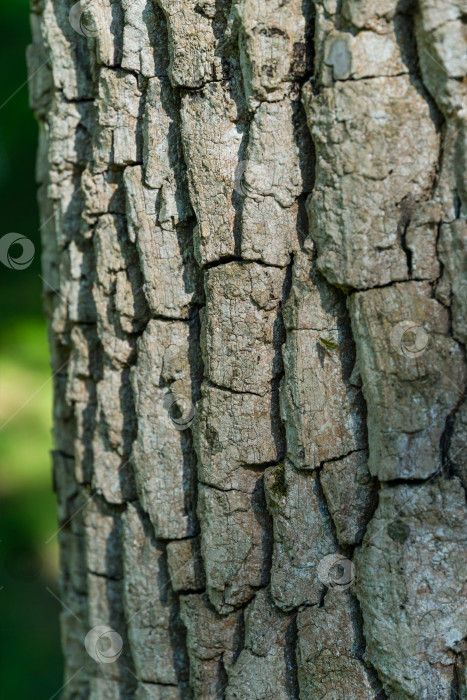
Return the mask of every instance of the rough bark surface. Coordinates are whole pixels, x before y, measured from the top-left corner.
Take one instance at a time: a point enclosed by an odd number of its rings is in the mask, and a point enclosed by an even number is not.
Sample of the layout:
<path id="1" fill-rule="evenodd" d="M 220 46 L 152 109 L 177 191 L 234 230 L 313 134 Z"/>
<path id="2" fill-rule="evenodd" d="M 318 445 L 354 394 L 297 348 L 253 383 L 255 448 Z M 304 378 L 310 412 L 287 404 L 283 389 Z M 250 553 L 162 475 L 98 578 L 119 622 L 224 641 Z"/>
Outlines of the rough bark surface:
<path id="1" fill-rule="evenodd" d="M 42 219 L 44 295 L 49 321 L 55 389 L 54 472 L 60 522 L 62 631 L 66 668 L 64 698 L 190 700 L 440 699 L 467 698 L 467 476 L 465 399 L 467 322 L 467 7 L 464 0 L 129 0 L 32 0 L 31 101 L 40 125 L 37 175 Z M 99 653 L 89 654 L 89 630 L 104 625 L 114 631 L 94 643 Z"/>

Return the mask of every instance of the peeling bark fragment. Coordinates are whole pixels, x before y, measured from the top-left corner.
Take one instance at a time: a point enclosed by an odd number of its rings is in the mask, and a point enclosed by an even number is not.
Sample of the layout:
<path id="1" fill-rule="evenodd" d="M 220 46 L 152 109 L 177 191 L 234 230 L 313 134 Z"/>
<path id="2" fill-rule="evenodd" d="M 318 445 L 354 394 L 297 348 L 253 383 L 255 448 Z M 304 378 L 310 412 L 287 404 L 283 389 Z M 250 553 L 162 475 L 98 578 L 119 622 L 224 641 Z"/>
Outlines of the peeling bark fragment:
<path id="1" fill-rule="evenodd" d="M 451 304 L 452 314 L 453 336 L 467 346 L 467 221 L 458 220 L 448 224 L 442 224 L 439 243 L 439 253 L 440 259 L 443 264 L 443 278 L 441 282 L 444 293 L 449 289 L 450 295 L 446 301 Z"/>
<path id="2" fill-rule="evenodd" d="M 460 217 L 465 218 L 462 192 L 463 166 L 458 164 L 459 158 L 460 146 L 458 139 L 460 133 L 459 128 L 455 120 L 447 120 L 444 124 L 441 131 L 441 145 L 439 171 L 433 197 L 436 207 L 439 212 L 438 222 L 452 222 Z"/>
<path id="3" fill-rule="evenodd" d="M 437 256 L 437 245 L 439 222 L 442 216 L 440 203 L 432 199 L 422 203 L 413 210 L 408 212 L 409 219 L 405 235 L 405 244 L 410 256 L 410 266 L 413 279 L 420 280 L 426 279 L 431 280 L 437 280 L 440 275 L 440 263 Z"/>
<path id="4" fill-rule="evenodd" d="M 357 632 L 359 621 L 355 603 L 349 593 L 328 590 L 322 607 L 312 607 L 298 613 L 297 619 L 298 635 L 297 655 L 300 698 L 306 700 L 316 698 L 323 700 L 374 700 L 375 692 L 370 683 L 367 670 L 361 660 L 356 655 L 360 649 L 360 640 Z"/>
<path id="5" fill-rule="evenodd" d="M 353 385 L 354 353 L 353 342 L 348 324 L 343 294 L 331 287 L 317 271 L 312 256 L 312 247 L 309 243 L 306 251 L 298 254 L 295 261 L 290 296 L 284 308 L 284 321 L 288 331 L 283 353 L 285 376 L 281 385 L 281 414 L 286 428 L 288 456 L 298 468 L 311 468 L 319 466 L 322 461 L 337 458 L 351 451 L 364 448 L 366 444 L 363 403 L 359 387 Z"/>
<path id="6" fill-rule="evenodd" d="M 42 30 L 46 47 L 53 58 L 51 62 L 53 80 L 55 88 L 63 91 L 66 100 L 73 100 L 89 98 L 93 97 L 93 90 L 90 73 L 90 63 L 86 45 L 86 38 L 77 33 L 72 27 L 69 20 L 70 4 L 68 0 L 45 0 L 43 13 Z"/>
<path id="7" fill-rule="evenodd" d="M 244 176 L 246 192 L 253 195 L 273 196 L 282 207 L 290 207 L 301 193 L 310 187 L 310 181 L 304 182 L 300 161 L 308 162 L 311 154 L 304 152 L 303 145 L 309 143 L 305 122 L 299 123 L 298 106 L 288 101 L 284 101 L 277 103 L 262 103 L 255 112 L 251 122 L 246 157 L 247 161 Z"/>
<path id="8" fill-rule="evenodd" d="M 93 287 L 93 299 L 97 320 L 98 333 L 105 353 L 111 363 L 118 365 L 130 363 L 134 358 L 134 341 L 129 334 L 139 331 L 143 328 L 147 317 L 146 306 L 142 289 L 142 276 L 137 264 L 136 250 L 127 238 L 126 223 L 123 217 L 115 215 L 104 215 L 99 217 L 94 236 L 94 249 L 98 265 L 97 275 Z"/>
<path id="9" fill-rule="evenodd" d="M 365 430 L 363 420 L 363 406 L 360 389 L 351 384 L 354 357 L 353 341 L 348 330 L 342 327 L 320 331 L 289 331 L 283 353 L 285 378 L 281 385 L 281 412 L 286 428 L 289 457 L 297 467 L 312 469 L 319 466 L 322 461 L 332 459 L 353 450 L 362 449 L 365 445 Z"/>
<path id="10" fill-rule="evenodd" d="M 77 13 L 80 23 L 86 26 L 86 35 L 90 37 L 88 41 L 88 49 L 94 49 L 97 63 L 112 67 L 120 66 L 122 58 L 122 38 L 121 33 L 115 31 L 115 27 L 124 25 L 124 14 L 120 0 L 93 0 L 81 4 L 82 15 Z"/>
<path id="11" fill-rule="evenodd" d="M 33 43 L 26 48 L 26 56 L 29 79 L 28 81 L 29 91 L 29 102 L 30 108 L 36 112 L 40 117 L 44 118 L 47 114 L 53 88 L 53 77 L 50 64 L 49 66 L 48 53 L 42 41 L 41 26 L 42 28 L 41 18 L 35 14 L 30 14 L 30 24 Z M 40 127 L 42 131 L 43 126 L 41 123 Z M 39 183 L 43 180 L 38 178 Z"/>
<path id="12" fill-rule="evenodd" d="M 98 405 L 94 417 L 96 424 L 92 447 L 95 464 L 92 482 L 93 487 L 103 494 L 107 501 L 111 503 L 121 503 L 126 499 L 131 499 L 135 497 L 134 481 L 129 461 L 131 445 L 135 435 L 136 427 L 136 421 L 133 415 L 125 415 L 125 408 L 133 406 L 133 396 L 128 369 L 118 372 L 105 364 L 102 379 L 97 384 L 97 399 Z"/>
<path id="13" fill-rule="evenodd" d="M 223 42 L 222 38 L 225 32 L 227 2 L 196 4 L 192 2 L 181 2 L 177 0 L 157 0 L 166 17 L 169 33 L 170 76 L 173 84 L 186 87 L 195 88 L 200 87 L 211 80 L 221 80 L 224 74 L 223 63 L 219 49 Z"/>
<path id="14" fill-rule="evenodd" d="M 151 525 L 141 509 L 129 504 L 123 520 L 124 570 L 124 600 L 125 614 L 128 621 L 128 634 L 138 679 L 142 681 L 175 685 L 186 676 L 186 660 L 183 653 L 183 633 L 178 616 L 178 604 L 171 588 L 167 568 L 166 554 L 162 545 L 158 544 L 153 535 Z"/>
<path id="15" fill-rule="evenodd" d="M 316 254 L 314 245 L 310 237 L 305 242 L 302 250 L 297 253 L 294 259 L 291 288 L 287 301 L 284 305 L 283 311 L 284 323 L 287 330 L 324 330 L 338 327 L 340 319 L 346 316 L 345 301 L 345 296 L 326 282 L 323 276 L 317 271 L 315 261 Z"/>
<path id="16" fill-rule="evenodd" d="M 230 489 L 249 490 L 251 482 L 251 473 L 244 468 L 250 466 L 258 468 L 264 464 L 282 459 L 284 446 L 277 399 L 277 391 L 263 396 L 252 394 L 237 394 L 221 390 L 204 383 L 202 387 L 202 399 L 197 405 L 194 427 L 194 444 L 198 457 L 198 476 L 202 482 L 223 490 Z"/>
<path id="17" fill-rule="evenodd" d="M 290 254 L 299 248 L 300 222 L 297 197 L 311 189 L 311 142 L 304 115 L 299 102 L 288 101 L 261 104 L 253 116 L 250 127 L 245 161 L 240 163 L 236 177 L 236 191 L 246 196 L 242 208 L 242 222 L 241 245 L 242 256 L 247 259 L 260 259 L 268 264 L 284 266 L 290 262 Z"/>
<path id="18" fill-rule="evenodd" d="M 193 591 L 200 590 L 205 588 L 205 577 L 201 552 L 201 543 L 199 537 L 195 537 L 184 540 L 174 541 L 167 544 L 167 557 L 168 569 L 172 586 L 175 591 Z"/>
<path id="19" fill-rule="evenodd" d="M 94 157 L 97 163 L 105 166 L 112 163 L 116 165 L 125 165 L 142 161 L 141 115 L 142 111 L 142 93 L 138 86 L 137 78 L 133 74 L 120 70 L 101 69 L 98 87 L 98 100 L 97 100 L 99 131 L 94 142 L 95 153 Z"/>
<path id="20" fill-rule="evenodd" d="M 401 485 L 381 490 L 378 508 L 365 536 L 362 549 L 357 555 L 357 592 L 364 617 L 364 630 L 367 643 L 366 659 L 376 668 L 385 687 L 392 697 L 437 699 L 450 697 L 458 644 L 467 634 L 467 610 L 465 604 L 467 569 L 466 549 L 467 541 L 467 526 L 465 516 L 465 494 L 457 478 L 441 480 L 413 486 Z"/>
<path id="21" fill-rule="evenodd" d="M 393 28 L 390 33 L 381 34 L 370 31 L 363 31 L 354 36 L 348 32 L 333 31 L 327 36 L 322 48 L 323 60 L 320 69 L 319 82 L 325 86 L 333 86 L 335 80 L 357 80 L 370 77 L 393 76 L 408 72 L 401 49 L 397 42 Z M 370 55 L 372 60 L 367 60 Z"/>
<path id="22" fill-rule="evenodd" d="M 60 593 L 64 595 L 64 600 L 70 599 L 76 594 L 87 595 L 87 576 L 88 572 L 87 565 L 86 540 L 84 535 L 85 531 L 83 520 L 76 511 L 85 506 L 85 502 L 81 496 L 73 500 L 72 509 L 69 520 L 61 523 L 61 529 L 58 535 L 61 548 L 60 559 Z"/>
<path id="23" fill-rule="evenodd" d="M 366 450 L 362 450 L 332 462 L 325 463 L 319 476 L 329 511 L 335 525 L 338 540 L 341 545 L 352 545 L 359 544 L 376 505 L 378 489 L 376 479 L 372 479 L 368 470 L 368 454 Z"/>
<path id="24" fill-rule="evenodd" d="M 242 215 L 242 231 L 241 248 L 242 258 L 246 260 L 259 260 L 268 265 L 284 267 L 290 263 L 291 254 L 299 249 L 299 239 L 304 239 L 307 228 L 304 219 L 300 212 L 298 202 L 289 207 L 284 209 L 273 196 L 262 197 L 256 195 L 254 199 L 246 197 L 244 201 Z"/>
<path id="25" fill-rule="evenodd" d="M 439 0 L 421 0 L 416 18 L 416 35 L 419 46 L 420 65 L 424 81 L 430 91 L 435 97 L 441 109 L 449 116 L 454 116 L 455 112 L 466 108 L 465 99 L 467 90 L 463 80 L 467 72 L 467 60 L 466 56 L 467 40 L 465 33 L 465 6 L 461 0 L 452 0 L 448 3 L 444 3 Z M 467 115 L 462 114 L 463 121 Z"/>
<path id="26" fill-rule="evenodd" d="M 272 698 L 279 700 L 289 700 L 294 689 L 290 687 L 290 677 L 293 673 L 293 662 L 285 652 L 289 630 L 293 623 L 293 618 L 281 612 L 275 607 L 268 590 L 261 590 L 245 611 L 245 644 L 235 664 L 228 671 L 228 684 L 225 696 L 226 700 L 242 700 L 246 698 L 254 698 L 258 700 L 268 700 Z"/>
<path id="27" fill-rule="evenodd" d="M 449 337 L 449 319 L 447 311 L 435 300 L 430 298 L 430 290 L 426 283 L 411 282 L 356 294 L 349 298 L 349 306 L 357 347 L 357 357 L 363 380 L 363 392 L 368 406 L 369 470 L 381 480 L 427 478 L 439 467 L 439 443 L 447 417 L 462 395 L 465 378 L 465 368 L 461 347 Z"/>
<path id="28" fill-rule="evenodd" d="M 128 457 L 124 460 L 109 444 L 102 425 L 98 423 L 92 442 L 92 446 L 86 450 L 82 456 L 83 461 L 92 456 L 96 463 L 93 472 L 91 483 L 98 493 L 103 495 L 110 504 L 122 504 L 126 498 L 132 499 L 136 497 L 134 481 Z M 89 412 L 89 408 L 85 407 L 83 413 Z"/>
<path id="29" fill-rule="evenodd" d="M 123 46 L 121 66 L 128 70 L 137 72 L 146 77 L 151 77 L 157 74 L 162 70 L 167 70 L 167 60 L 164 54 L 167 41 L 164 30 L 164 24 L 159 7 L 150 0 L 121 0 L 125 18 L 125 26 L 123 32 Z"/>
<path id="30" fill-rule="evenodd" d="M 58 448 L 69 453 L 74 454 L 76 462 L 76 476 L 78 483 L 87 484 L 91 484 L 93 476 L 93 463 L 91 460 L 94 450 L 93 442 L 95 439 L 97 407 L 96 386 L 92 383 L 88 381 L 85 385 L 85 390 L 80 397 L 80 400 L 74 403 L 73 419 L 69 421 L 64 421 L 64 427 L 66 427 L 66 438 L 69 434 L 74 438 L 71 444 L 62 445 Z"/>
<path id="31" fill-rule="evenodd" d="M 127 213 L 130 236 L 134 239 L 138 250 L 144 281 L 144 291 L 151 313 L 161 316 L 187 318 L 190 314 L 192 304 L 202 301 L 202 288 L 193 254 L 192 232 L 190 226 L 176 227 L 171 219 L 159 225 L 158 207 L 156 203 L 160 195 L 160 190 L 151 190 L 142 184 L 142 171 L 140 166 L 126 169 L 124 178 L 127 197 Z"/>
<path id="32" fill-rule="evenodd" d="M 195 257 L 201 265 L 235 254 L 235 232 L 238 203 L 238 180 L 243 173 L 237 172 L 244 154 L 242 144 L 245 132 L 243 99 L 237 81 L 208 84 L 202 91 L 190 92 L 183 97 L 181 113 L 182 123 L 182 136 L 191 202 L 197 218 L 195 233 Z"/>
<path id="33" fill-rule="evenodd" d="M 342 5 L 342 14 L 360 29 L 368 29 L 380 33 L 387 31 L 390 26 L 390 22 L 394 19 L 396 12 L 406 9 L 409 4 L 406 0 L 401 1 L 399 0 L 343 0 Z"/>
<path id="34" fill-rule="evenodd" d="M 458 470 L 458 474 L 465 489 L 467 490 L 467 403 L 463 402 L 456 415 L 450 443 L 449 455 L 448 456 L 450 464 L 455 466 Z"/>
<path id="35" fill-rule="evenodd" d="M 109 212 L 113 214 L 125 214 L 125 195 L 121 172 L 112 170 L 102 173 L 98 172 L 94 172 L 88 167 L 83 172 L 81 178 L 81 186 L 84 196 L 84 201 L 86 209 L 85 213 L 86 219 L 90 225 L 94 224 L 98 216 Z"/>
<path id="36" fill-rule="evenodd" d="M 82 234 L 83 238 L 88 237 L 83 229 L 85 226 L 79 217 L 82 205 L 81 176 L 75 173 L 70 173 L 65 166 L 64 170 L 58 170 L 48 185 L 46 194 L 49 199 L 47 203 L 47 216 L 50 229 L 43 233 L 44 237 L 48 234 L 48 242 L 46 246 L 50 252 L 55 251 L 55 266 L 59 268 L 60 285 L 57 278 L 47 279 L 46 286 L 49 293 L 55 291 L 65 292 L 71 281 L 69 272 L 66 267 L 70 253 L 70 246 L 66 248 L 69 243 L 78 240 Z"/>
<path id="37" fill-rule="evenodd" d="M 138 360 L 132 376 L 138 427 L 137 437 L 134 443 L 132 459 L 134 466 L 138 492 L 143 506 L 150 517 L 158 538 L 169 539 L 182 538 L 196 534 L 195 495 L 196 464 L 191 442 L 191 436 L 189 430 L 179 430 L 173 419 L 174 401 L 166 397 L 170 393 L 174 400 L 179 400 L 189 407 L 197 398 L 197 383 L 200 368 L 195 340 L 197 333 L 196 323 L 171 322 L 151 320 L 138 343 Z"/>
<path id="38" fill-rule="evenodd" d="M 78 489 L 75 473 L 75 460 L 71 457 L 62 454 L 57 450 L 52 451 L 53 473 L 53 484 L 54 490 L 57 495 L 57 506 L 58 521 L 61 524 L 67 521 L 70 515 L 70 506 L 72 499 L 76 496 Z"/>
<path id="39" fill-rule="evenodd" d="M 439 139 L 426 101 L 420 93 L 420 87 L 405 75 L 337 83 L 333 88 L 325 88 L 315 97 L 309 84 L 304 89 L 304 102 L 317 154 L 317 175 L 316 186 L 308 203 L 313 237 L 318 247 L 318 267 L 332 284 L 347 287 L 366 288 L 408 278 L 406 257 L 400 242 L 399 221 L 403 214 L 403 200 L 410 194 L 416 201 L 423 198 L 430 187 L 435 170 Z"/>
<path id="40" fill-rule="evenodd" d="M 50 164 L 62 170 L 75 168 L 77 164 L 85 165 L 90 157 L 90 136 L 93 126 L 93 118 L 92 107 L 87 103 L 71 103 L 66 101 L 60 93 L 54 96 L 48 125 L 50 136 L 47 157 Z M 63 182 L 57 184 L 63 187 Z"/>
<path id="41" fill-rule="evenodd" d="M 258 0 L 239 0 L 233 4 L 231 21 L 239 35 L 240 59 L 246 95 L 251 108 L 256 107 L 263 100 L 277 101 L 282 99 L 290 88 L 292 81 L 299 79 L 304 75 L 306 68 L 306 27 L 311 11 L 311 3 L 305 5 L 297 0 L 286 3 L 275 0 L 266 5 Z"/>
<path id="42" fill-rule="evenodd" d="M 129 672 L 133 670 L 133 662 L 128 641 L 126 624 L 121 602 L 123 590 L 123 585 L 121 581 L 117 581 L 88 573 L 88 631 L 97 626 L 104 626 L 109 627 L 121 636 L 123 642 L 122 653 L 116 661 L 111 663 L 100 663 L 88 656 L 87 665 L 93 676 L 117 680 L 130 687 L 134 685 L 134 676 Z M 81 639 L 81 644 L 85 641 Z"/>
<path id="43" fill-rule="evenodd" d="M 290 462 L 285 463 L 268 469 L 265 474 L 265 490 L 268 508 L 273 518 L 274 546 L 271 574 L 271 595 L 276 605 L 282 609 L 289 610 L 304 604 L 313 605 L 319 604 L 324 587 L 318 576 L 318 565 L 322 557 L 337 551 L 330 518 L 322 501 L 318 477 L 295 470 Z"/>
<path id="44" fill-rule="evenodd" d="M 463 0 L 456 0 L 446 3 L 435 0 L 421 0 L 415 20 L 416 35 L 419 52 L 420 67 L 424 82 L 451 127 L 451 134 L 455 144 L 454 171 L 457 195 L 460 199 L 463 219 L 467 214 L 467 186 L 465 180 L 465 173 L 467 166 L 467 84 L 465 78 L 467 71 L 467 35 L 465 29 L 466 8 Z"/>
<path id="45" fill-rule="evenodd" d="M 95 324 L 97 315 L 96 307 L 93 297 L 93 286 L 95 279 L 95 272 L 92 265 L 91 250 L 86 244 L 79 246 L 72 240 L 60 258 L 60 279 L 68 279 L 63 286 L 63 293 L 60 297 L 60 304 L 55 309 L 53 320 L 53 330 L 62 334 L 66 329 L 69 322 Z"/>
<path id="46" fill-rule="evenodd" d="M 267 584 L 269 577 L 271 546 L 270 521 L 265 507 L 262 478 L 250 472 L 250 487 L 248 491 L 221 491 L 204 485 L 200 486 L 199 494 L 198 513 L 201 525 L 202 556 L 205 564 L 207 588 L 209 599 L 219 613 L 226 614 L 252 598 L 256 589 Z M 245 472 L 245 482 L 249 473 Z"/>
<path id="47" fill-rule="evenodd" d="M 280 306 L 284 294 L 285 270 L 257 265 L 233 262 L 209 270 L 205 275 L 206 298 L 206 309 L 203 316 L 202 333 L 203 358 L 205 362 L 205 376 L 216 385 L 240 392 L 249 392 L 263 395 L 270 390 L 272 381 L 280 373 L 282 366 L 280 347 L 283 340 L 282 321 L 280 317 Z"/>
<path id="48" fill-rule="evenodd" d="M 122 577 L 122 556 L 121 523 L 120 513 L 115 512 L 106 506 L 104 501 L 91 497 L 83 509 L 83 514 L 85 537 L 85 545 L 87 568 L 92 573 L 112 579 L 118 579 Z"/>
<path id="49" fill-rule="evenodd" d="M 176 91 L 172 88 L 169 81 L 166 77 L 149 79 L 147 87 L 144 121 L 144 150 L 143 154 L 144 170 L 144 181 L 147 186 L 154 189 L 163 188 L 162 194 L 164 201 L 157 212 L 160 222 L 171 221 L 164 216 L 164 209 L 170 212 L 174 209 L 173 224 L 188 219 L 192 212 L 187 191 L 184 159 L 182 149 L 180 129 L 181 128 L 180 101 Z M 172 203 L 167 201 L 169 192 Z"/>
<path id="50" fill-rule="evenodd" d="M 236 657 L 242 640 L 242 613 L 237 612 L 221 617 L 214 611 L 210 604 L 207 595 L 189 595 L 180 597 L 181 615 L 187 631 L 187 644 L 190 661 L 190 683 L 196 697 L 205 700 L 219 700 L 224 697 L 226 669 L 230 668 Z"/>

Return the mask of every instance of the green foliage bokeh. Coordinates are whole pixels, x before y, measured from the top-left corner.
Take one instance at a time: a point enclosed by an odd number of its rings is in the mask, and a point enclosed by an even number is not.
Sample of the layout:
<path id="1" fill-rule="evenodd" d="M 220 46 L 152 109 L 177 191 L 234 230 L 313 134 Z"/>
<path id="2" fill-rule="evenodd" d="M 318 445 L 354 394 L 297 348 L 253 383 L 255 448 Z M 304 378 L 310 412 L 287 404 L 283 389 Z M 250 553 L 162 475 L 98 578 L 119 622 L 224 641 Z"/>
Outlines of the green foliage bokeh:
<path id="1" fill-rule="evenodd" d="M 0 681 L 0 698 L 20 700 L 34 698 L 47 700 L 57 692 L 62 684 L 62 665 L 59 643 L 58 617 L 60 606 L 51 593 L 56 594 L 57 552 L 56 537 L 51 537 L 57 529 L 55 499 L 53 495 L 49 452 L 51 448 L 51 383 L 45 323 L 42 313 L 40 267 L 40 233 L 36 201 L 35 158 L 37 143 L 37 125 L 29 108 L 25 53 L 30 37 L 28 0 L 3 0 L 0 11 L 2 38 L 0 45 L 2 72 L 0 83 L 0 186 L 1 216 L 0 237 L 10 232 L 21 233 L 33 241 L 37 252 L 34 261 L 28 269 L 20 271 L 10 270 L 0 263 L 1 314 L 0 319 L 0 656 L 2 662 Z M 31 576 L 18 575 L 17 566 L 21 552 L 34 552 L 43 565 Z"/>

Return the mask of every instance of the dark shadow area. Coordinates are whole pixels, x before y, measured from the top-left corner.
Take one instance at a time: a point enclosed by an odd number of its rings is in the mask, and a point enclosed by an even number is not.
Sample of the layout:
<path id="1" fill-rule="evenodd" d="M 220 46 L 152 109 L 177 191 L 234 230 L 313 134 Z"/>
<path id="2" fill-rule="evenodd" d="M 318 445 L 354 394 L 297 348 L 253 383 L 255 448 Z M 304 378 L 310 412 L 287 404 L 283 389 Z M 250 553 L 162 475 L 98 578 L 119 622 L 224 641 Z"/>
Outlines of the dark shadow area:
<path id="1" fill-rule="evenodd" d="M 254 516 L 262 530 L 262 540 L 261 544 L 263 559 L 261 570 L 261 574 L 260 587 L 266 586 L 269 583 L 272 564 L 273 546 L 273 537 L 272 518 L 267 509 L 264 488 L 264 476 L 261 476 L 256 483 L 250 501 Z"/>
<path id="2" fill-rule="evenodd" d="M 0 553 L 0 604 L 2 612 L 0 619 L 0 656 L 2 660 L 2 673 L 0 679 L 0 697 L 27 700 L 31 698 L 48 699 L 62 684 L 62 662 L 59 639 L 59 604 L 47 589 L 56 592 L 56 583 L 47 561 L 43 557 L 43 540 L 37 538 L 36 522 L 40 521 L 41 530 L 55 513 L 54 500 L 50 485 L 39 488 L 25 488 L 20 493 L 0 498 L 0 530 L 1 534 Z"/>

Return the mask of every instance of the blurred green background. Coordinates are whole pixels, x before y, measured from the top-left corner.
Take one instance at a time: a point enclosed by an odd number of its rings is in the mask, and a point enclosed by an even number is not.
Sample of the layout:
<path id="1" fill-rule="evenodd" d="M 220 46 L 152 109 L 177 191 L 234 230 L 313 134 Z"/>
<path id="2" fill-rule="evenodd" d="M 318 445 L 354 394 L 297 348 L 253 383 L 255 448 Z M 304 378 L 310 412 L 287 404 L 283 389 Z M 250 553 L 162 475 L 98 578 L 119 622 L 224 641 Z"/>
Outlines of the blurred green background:
<path id="1" fill-rule="evenodd" d="M 2 32 L 0 47 L 2 74 L 0 85 L 0 162 L 0 195 L 2 206 L 0 238 L 8 232 L 18 232 L 30 238 L 36 246 L 35 261 L 26 271 L 9 270 L 0 263 L 1 314 L 0 319 L 0 657 L 3 663 L 0 678 L 0 697 L 6 700 L 49 700 L 62 685 L 62 663 L 59 645 L 59 605 L 47 588 L 56 594 L 57 558 L 56 536 L 46 543 L 57 529 L 55 499 L 53 495 L 49 452 L 51 448 L 51 386 L 46 329 L 41 307 L 40 238 L 34 174 L 37 128 L 28 104 L 28 88 L 26 84 L 5 104 L 8 99 L 27 79 L 25 49 L 30 40 L 29 15 L 29 0 L 3 0 L 0 11 Z"/>

